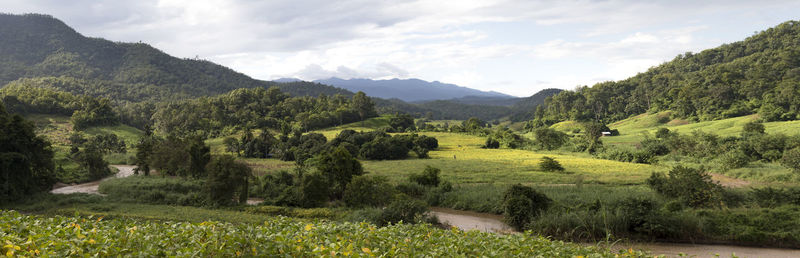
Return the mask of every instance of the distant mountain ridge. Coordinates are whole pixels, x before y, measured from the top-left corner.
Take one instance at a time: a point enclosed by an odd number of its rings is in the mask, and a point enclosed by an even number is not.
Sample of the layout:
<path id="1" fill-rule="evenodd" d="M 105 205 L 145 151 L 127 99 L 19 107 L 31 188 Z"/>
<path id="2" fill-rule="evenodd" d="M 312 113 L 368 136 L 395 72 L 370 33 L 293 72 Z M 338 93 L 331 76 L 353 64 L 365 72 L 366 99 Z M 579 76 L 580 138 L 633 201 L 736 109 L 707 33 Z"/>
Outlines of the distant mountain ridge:
<path id="1" fill-rule="evenodd" d="M 397 79 L 383 80 L 361 79 L 342 79 L 334 77 L 328 79 L 316 80 L 314 82 L 330 85 L 348 90 L 353 92 L 362 91 L 370 96 L 388 99 L 395 98 L 409 102 L 439 100 L 443 100 L 461 98 L 468 96 L 503 98 L 516 98 L 516 97 L 497 92 L 489 91 L 482 91 L 452 84 L 443 83 L 436 81 L 430 82 L 418 79 Z"/>

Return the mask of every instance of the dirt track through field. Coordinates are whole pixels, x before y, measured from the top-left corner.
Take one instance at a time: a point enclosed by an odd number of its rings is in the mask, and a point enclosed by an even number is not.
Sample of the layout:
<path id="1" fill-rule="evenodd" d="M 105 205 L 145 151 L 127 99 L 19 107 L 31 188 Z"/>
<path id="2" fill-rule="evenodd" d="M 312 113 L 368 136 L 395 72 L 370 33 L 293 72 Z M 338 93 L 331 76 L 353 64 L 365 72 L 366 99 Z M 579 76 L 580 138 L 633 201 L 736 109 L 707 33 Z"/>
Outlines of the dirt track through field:
<path id="1" fill-rule="evenodd" d="M 111 165 L 119 170 L 115 176 L 110 177 L 99 180 L 86 183 L 62 187 L 51 190 L 51 193 L 56 194 L 84 193 L 93 194 L 99 194 L 98 189 L 99 184 L 104 180 L 112 178 L 118 178 L 127 177 L 133 175 L 133 170 L 136 166 L 124 165 Z"/>

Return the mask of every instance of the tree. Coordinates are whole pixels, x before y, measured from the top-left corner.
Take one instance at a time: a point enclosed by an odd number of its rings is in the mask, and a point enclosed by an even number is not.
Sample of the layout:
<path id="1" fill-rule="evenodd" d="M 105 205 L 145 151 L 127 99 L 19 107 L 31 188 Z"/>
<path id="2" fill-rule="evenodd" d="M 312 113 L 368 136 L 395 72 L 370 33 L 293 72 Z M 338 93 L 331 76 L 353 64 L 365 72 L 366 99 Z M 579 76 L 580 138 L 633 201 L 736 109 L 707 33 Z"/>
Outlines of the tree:
<path id="1" fill-rule="evenodd" d="M 538 128 L 534 130 L 535 139 L 534 142 L 540 149 L 548 150 L 552 150 L 560 148 L 568 140 L 568 136 L 564 133 L 550 128 Z"/>
<path id="2" fill-rule="evenodd" d="M 344 148 L 340 146 L 334 149 L 332 152 L 321 155 L 316 166 L 317 170 L 327 177 L 328 181 L 331 185 L 331 193 L 335 199 L 341 199 L 347 184 L 351 181 L 353 177 L 363 174 L 363 169 L 359 161 L 352 157 L 352 155 Z"/>
<path id="3" fill-rule="evenodd" d="M 90 180 L 97 180 L 111 174 L 111 170 L 109 169 L 108 164 L 102 157 L 102 153 L 95 147 L 89 144 L 84 150 L 77 153 L 75 159 L 78 163 L 81 169 L 86 170 Z"/>
<path id="4" fill-rule="evenodd" d="M 722 187 L 711 180 L 711 176 L 703 170 L 680 166 L 678 166 L 670 170 L 668 177 L 659 172 L 654 172 L 646 181 L 650 188 L 663 195 L 679 199 L 691 207 L 701 207 L 711 205 Z"/>
<path id="5" fill-rule="evenodd" d="M 763 124 L 755 121 L 752 121 L 747 123 L 743 126 L 742 137 L 742 138 L 746 138 L 758 136 L 766 134 L 765 133 L 765 128 Z"/>
<path id="6" fill-rule="evenodd" d="M 440 181 L 439 175 L 441 170 L 437 168 L 429 166 L 427 166 L 421 174 L 412 174 L 409 176 L 409 180 L 418 184 L 426 186 L 431 186 L 435 187 L 439 185 Z"/>
<path id="7" fill-rule="evenodd" d="M 485 140 L 484 148 L 491 149 L 498 149 L 500 146 L 500 142 L 495 139 L 492 137 L 488 137 L 486 141 Z"/>
<path id="8" fill-rule="evenodd" d="M 794 172 L 800 172 L 800 147 L 795 147 L 795 148 L 788 150 L 785 151 L 781 160 L 781 164 L 788 168 L 790 168 L 794 170 Z"/>
<path id="9" fill-rule="evenodd" d="M 144 133 L 142 137 L 140 137 L 139 143 L 135 147 L 137 151 L 135 158 L 135 163 L 136 167 L 133 173 L 138 174 L 142 171 L 146 177 L 149 175 L 151 169 L 150 164 L 150 160 L 157 141 L 150 126 L 146 125 L 144 129 Z"/>
<path id="10" fill-rule="evenodd" d="M 307 208 L 320 206 L 330 199 L 330 188 L 326 177 L 319 173 L 311 173 L 302 177 L 301 190 L 300 205 Z"/>
<path id="11" fill-rule="evenodd" d="M 10 115 L 5 111 L 4 104 L 0 102 L 0 150 L 0 201 L 5 202 L 19 200 L 31 194 L 50 190 L 55 180 L 53 157 L 53 152 L 49 143 L 42 137 L 36 136 L 33 124 L 27 121 L 18 115 Z"/>
<path id="12" fill-rule="evenodd" d="M 240 150 L 240 145 L 239 141 L 235 138 L 231 137 L 225 137 L 223 141 L 224 146 L 225 146 L 227 151 L 230 152 L 234 153 L 238 156 L 240 156 L 241 155 Z"/>
<path id="13" fill-rule="evenodd" d="M 364 126 L 364 120 L 369 117 L 375 114 L 374 103 L 363 91 L 358 91 L 352 98 L 351 104 L 353 109 L 358 113 L 361 120 L 362 126 Z"/>
<path id="14" fill-rule="evenodd" d="M 246 203 L 248 195 L 248 179 L 251 175 L 251 169 L 244 164 L 235 161 L 234 157 L 229 155 L 213 157 L 206 167 L 208 174 L 205 186 L 206 193 L 210 202 L 215 205 L 227 205 L 237 200 L 240 205 Z"/>
<path id="15" fill-rule="evenodd" d="M 352 181 L 348 184 L 344 193 L 343 199 L 346 204 L 351 207 L 361 207 L 368 206 L 379 207 L 387 204 L 391 199 L 393 195 L 393 187 L 385 177 L 361 175 L 363 176 L 359 176 L 353 177 Z"/>
<path id="16" fill-rule="evenodd" d="M 390 118 L 389 125 L 394 132 L 404 132 L 408 129 L 414 130 L 416 129 L 414 123 L 414 118 L 407 114 L 403 113 L 404 114 L 396 114 Z"/>
<path id="17" fill-rule="evenodd" d="M 197 136 L 189 137 L 189 143 L 188 150 L 190 161 L 189 173 L 192 177 L 197 178 L 205 177 L 206 173 L 205 169 L 211 158 L 210 149 L 205 143 L 201 137 Z"/>
<path id="18" fill-rule="evenodd" d="M 562 165 L 554 159 L 550 157 L 546 156 L 543 156 L 540 161 L 540 162 L 539 166 L 541 170 L 546 171 L 563 171 L 564 169 Z"/>

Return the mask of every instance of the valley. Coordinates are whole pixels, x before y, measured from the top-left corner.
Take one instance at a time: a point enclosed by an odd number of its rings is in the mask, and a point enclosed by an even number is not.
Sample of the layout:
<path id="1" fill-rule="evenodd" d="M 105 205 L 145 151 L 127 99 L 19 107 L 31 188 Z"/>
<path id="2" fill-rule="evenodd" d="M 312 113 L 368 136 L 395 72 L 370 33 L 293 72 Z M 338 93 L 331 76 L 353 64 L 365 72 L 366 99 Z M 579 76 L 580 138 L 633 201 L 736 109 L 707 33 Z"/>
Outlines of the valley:
<path id="1" fill-rule="evenodd" d="M 697 53 L 688 52 L 624 80 L 603 82 L 570 90 L 544 89 L 526 98 L 417 79 L 260 80 L 203 59 L 177 58 L 143 43 L 126 43 L 86 37 L 52 16 L 0 14 L 0 241 L 5 243 L 0 251 L 7 256 L 339 256 L 636 257 L 694 255 L 794 256 L 800 246 L 800 62 L 800 23 L 790 20 L 741 40 Z"/>

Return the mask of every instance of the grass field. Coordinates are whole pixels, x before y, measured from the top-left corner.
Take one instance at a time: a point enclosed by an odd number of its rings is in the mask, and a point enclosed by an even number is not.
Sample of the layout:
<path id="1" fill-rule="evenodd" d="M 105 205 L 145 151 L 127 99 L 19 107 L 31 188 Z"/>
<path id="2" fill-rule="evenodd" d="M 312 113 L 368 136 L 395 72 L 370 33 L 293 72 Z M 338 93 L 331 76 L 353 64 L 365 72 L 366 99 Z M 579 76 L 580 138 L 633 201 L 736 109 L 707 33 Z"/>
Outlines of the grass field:
<path id="1" fill-rule="evenodd" d="M 694 131 L 702 131 L 717 134 L 721 136 L 740 136 L 744 124 L 758 119 L 758 115 L 752 115 L 719 120 L 690 123 L 686 121 L 677 119 L 669 120 L 670 112 L 666 111 L 654 114 L 642 114 L 607 125 L 612 129 L 616 129 L 620 131 L 620 136 L 607 137 L 603 138 L 604 143 L 615 144 L 635 144 L 644 139 L 644 135 L 648 133 L 652 135 L 658 128 L 664 128 L 684 134 L 690 133 Z M 796 121 L 790 121 L 770 122 L 764 123 L 767 133 L 773 134 L 778 133 L 789 135 L 795 135 L 800 133 L 800 120 Z"/>

